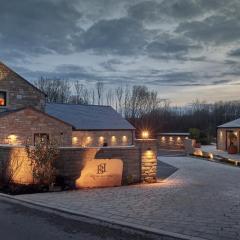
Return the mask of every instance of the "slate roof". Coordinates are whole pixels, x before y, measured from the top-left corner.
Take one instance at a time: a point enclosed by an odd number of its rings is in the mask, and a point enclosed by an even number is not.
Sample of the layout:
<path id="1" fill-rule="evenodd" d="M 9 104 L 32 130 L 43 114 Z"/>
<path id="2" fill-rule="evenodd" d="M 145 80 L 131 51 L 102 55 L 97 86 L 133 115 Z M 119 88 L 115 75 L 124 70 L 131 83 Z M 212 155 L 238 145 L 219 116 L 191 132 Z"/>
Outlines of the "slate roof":
<path id="1" fill-rule="evenodd" d="M 237 119 L 229 122 L 228 122 L 217 127 L 220 128 L 240 128 L 240 118 Z"/>
<path id="2" fill-rule="evenodd" d="M 89 105 L 67 104 L 47 103 L 45 109 L 46 113 L 52 116 L 70 124 L 77 130 L 134 130 L 135 128 L 126 120 L 111 107 L 109 106 Z"/>

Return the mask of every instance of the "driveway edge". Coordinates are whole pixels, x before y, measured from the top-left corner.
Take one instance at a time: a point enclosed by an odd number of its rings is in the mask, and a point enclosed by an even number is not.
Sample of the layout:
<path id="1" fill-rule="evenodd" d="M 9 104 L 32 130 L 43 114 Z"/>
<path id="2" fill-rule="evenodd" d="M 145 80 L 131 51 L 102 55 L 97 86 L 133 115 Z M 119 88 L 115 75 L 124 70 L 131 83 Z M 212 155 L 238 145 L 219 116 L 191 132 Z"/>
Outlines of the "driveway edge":
<path id="1" fill-rule="evenodd" d="M 2 199 L 7 199 L 11 202 L 22 205 L 32 208 L 48 212 L 54 213 L 58 215 L 64 215 L 65 218 L 69 218 L 77 220 L 80 220 L 80 219 L 76 219 L 76 217 L 82 218 L 81 220 L 84 221 L 84 219 L 88 219 L 90 223 L 93 223 L 93 221 L 98 224 L 104 226 L 108 225 L 109 227 L 112 226 L 116 226 L 126 230 L 130 230 L 138 232 L 151 234 L 161 236 L 161 240 L 206 240 L 206 239 L 195 237 L 185 235 L 177 233 L 170 232 L 149 227 L 145 226 L 140 226 L 136 224 L 130 223 L 126 223 L 116 220 L 111 220 L 107 218 L 85 213 L 77 213 L 68 209 L 57 207 L 52 207 L 42 203 L 38 202 L 34 202 L 29 200 L 25 200 L 19 199 L 14 196 L 1 193 L 0 192 L 0 197 L 4 198 Z"/>

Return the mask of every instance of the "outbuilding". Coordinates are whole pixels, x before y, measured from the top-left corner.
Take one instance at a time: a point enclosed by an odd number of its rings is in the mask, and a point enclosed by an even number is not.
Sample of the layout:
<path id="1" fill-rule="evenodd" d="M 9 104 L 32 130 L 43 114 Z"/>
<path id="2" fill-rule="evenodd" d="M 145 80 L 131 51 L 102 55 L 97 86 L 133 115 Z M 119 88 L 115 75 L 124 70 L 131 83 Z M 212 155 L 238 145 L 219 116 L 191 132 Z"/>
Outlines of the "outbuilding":
<path id="1" fill-rule="evenodd" d="M 240 152 L 240 137 L 239 139 L 240 131 L 240 118 L 235 120 L 234 120 L 221 125 L 217 127 L 217 149 L 225 151 L 228 151 L 230 145 L 235 147 L 237 150 L 237 152 Z"/>

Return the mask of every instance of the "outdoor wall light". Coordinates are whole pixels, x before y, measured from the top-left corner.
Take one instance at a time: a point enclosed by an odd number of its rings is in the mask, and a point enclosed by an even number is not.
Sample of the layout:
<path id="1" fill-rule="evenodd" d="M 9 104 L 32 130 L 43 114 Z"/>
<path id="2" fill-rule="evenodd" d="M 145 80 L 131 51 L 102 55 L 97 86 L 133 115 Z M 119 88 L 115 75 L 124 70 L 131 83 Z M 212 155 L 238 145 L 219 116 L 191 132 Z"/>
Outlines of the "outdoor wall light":
<path id="1" fill-rule="evenodd" d="M 102 136 L 100 136 L 99 139 L 100 142 L 103 142 L 104 141 L 104 137 Z"/>
<path id="2" fill-rule="evenodd" d="M 163 141 L 165 141 L 166 138 L 164 136 L 160 139 Z"/>
<path id="3" fill-rule="evenodd" d="M 126 142 L 127 141 L 127 137 L 125 136 L 123 136 L 122 139 L 123 142 Z"/>
<path id="4" fill-rule="evenodd" d="M 13 134 L 12 134 L 8 136 L 9 143 L 12 144 L 16 144 L 17 140 L 17 136 Z"/>
<path id="5" fill-rule="evenodd" d="M 181 139 L 180 137 L 177 137 L 177 138 L 178 143 Z"/>
<path id="6" fill-rule="evenodd" d="M 117 137 L 113 136 L 111 138 L 112 143 L 116 143 L 116 138 Z"/>
<path id="7" fill-rule="evenodd" d="M 151 148 L 149 148 L 151 147 L 147 148 L 146 152 L 146 156 L 149 160 L 150 159 L 153 157 L 153 152 Z"/>
<path id="8" fill-rule="evenodd" d="M 89 144 L 92 140 L 92 139 L 89 135 L 86 139 L 86 143 Z"/>
<path id="9" fill-rule="evenodd" d="M 149 137 L 149 131 L 145 130 L 143 131 L 142 132 L 142 138 L 144 139 L 148 139 Z"/>
<path id="10" fill-rule="evenodd" d="M 72 139 L 72 143 L 75 144 L 77 144 L 78 140 L 78 138 L 77 137 L 73 137 Z"/>
<path id="11" fill-rule="evenodd" d="M 172 141 L 173 141 L 173 137 L 170 137 L 169 140 Z"/>

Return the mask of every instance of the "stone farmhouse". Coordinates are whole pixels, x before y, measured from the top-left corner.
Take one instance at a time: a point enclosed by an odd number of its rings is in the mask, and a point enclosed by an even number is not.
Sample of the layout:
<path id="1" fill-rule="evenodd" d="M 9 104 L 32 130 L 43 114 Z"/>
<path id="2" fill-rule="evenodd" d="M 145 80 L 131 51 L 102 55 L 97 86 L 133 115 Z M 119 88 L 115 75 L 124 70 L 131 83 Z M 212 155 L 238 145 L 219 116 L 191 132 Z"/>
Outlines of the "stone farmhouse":
<path id="1" fill-rule="evenodd" d="M 43 141 L 51 139 L 57 140 L 62 147 L 90 147 L 113 146 L 130 146 L 134 144 L 135 130 L 133 126 L 119 115 L 112 107 L 108 106 L 86 105 L 61 104 L 53 103 L 47 103 L 45 94 L 29 82 L 5 65 L 0 62 L 0 144 L 13 145 L 23 145 L 27 142 L 33 145 L 38 141 Z"/>

